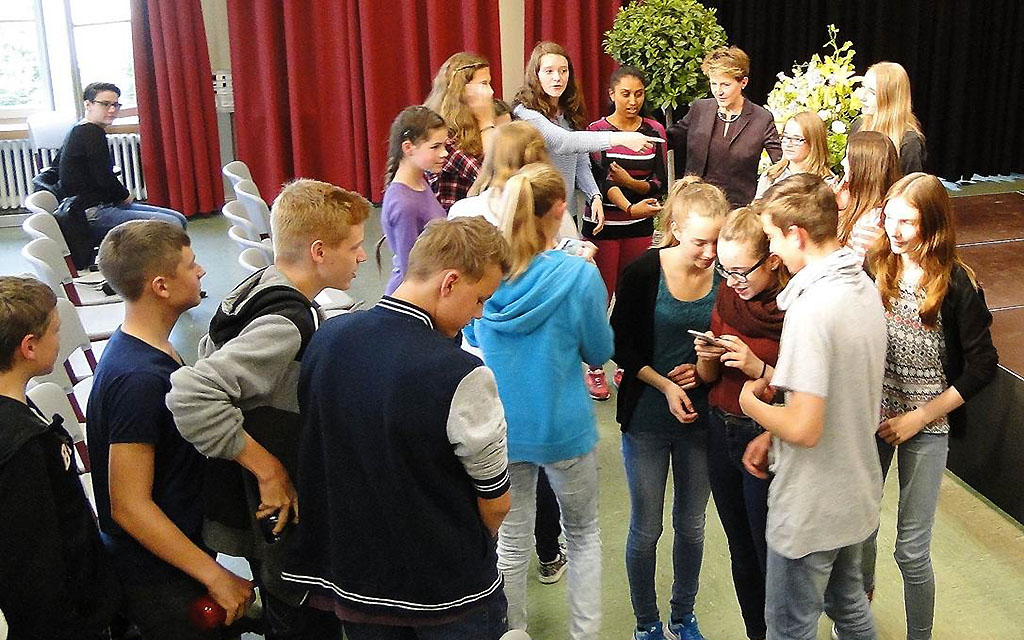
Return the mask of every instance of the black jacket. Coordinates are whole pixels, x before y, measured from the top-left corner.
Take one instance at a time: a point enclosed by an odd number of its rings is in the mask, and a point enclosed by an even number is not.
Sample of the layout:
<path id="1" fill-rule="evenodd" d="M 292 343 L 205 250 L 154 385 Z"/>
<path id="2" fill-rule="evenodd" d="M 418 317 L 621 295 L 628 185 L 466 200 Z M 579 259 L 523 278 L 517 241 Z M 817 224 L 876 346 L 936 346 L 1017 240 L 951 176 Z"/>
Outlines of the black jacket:
<path id="1" fill-rule="evenodd" d="M 752 201 L 756 192 L 757 180 L 757 167 L 763 150 L 767 151 L 773 163 L 778 162 L 782 156 L 781 144 L 773 114 L 746 98 L 739 118 L 732 124 L 729 132 L 730 142 L 728 162 L 725 172 L 733 177 L 727 184 L 719 185 L 733 206 L 744 206 Z M 681 163 L 682 157 L 678 154 L 685 151 L 685 175 L 705 176 L 712 133 L 718 108 L 714 97 L 694 101 L 684 117 L 667 129 L 670 147 L 677 152 L 677 163 Z"/>
<path id="2" fill-rule="evenodd" d="M 952 271 L 949 287 L 941 306 L 941 315 L 945 345 L 943 368 L 948 384 L 956 389 L 966 402 L 983 389 L 995 376 L 998 365 L 998 353 L 992 342 L 990 331 L 992 316 L 986 305 L 983 291 L 980 286 L 976 288 L 963 268 L 958 265 Z M 966 428 L 966 407 L 960 407 L 948 415 L 952 436 L 962 436 Z"/>
<path id="3" fill-rule="evenodd" d="M 68 196 L 78 196 L 81 208 L 86 209 L 99 204 L 111 204 L 124 201 L 130 193 L 113 173 L 113 164 L 107 144 L 105 130 L 99 125 L 88 122 L 81 122 L 71 129 L 60 152 L 59 167 L 59 187 Z"/>
<path id="4" fill-rule="evenodd" d="M 100 631 L 108 625 L 119 604 L 119 589 L 78 476 L 72 439 L 62 427 L 60 416 L 55 416 L 52 424 L 45 423 L 29 406 L 9 397 L 0 396 L 0 520 L 0 607 L 9 623 L 11 640 L 81 638 Z"/>
<path id="5" fill-rule="evenodd" d="M 640 369 L 652 362 L 654 350 L 654 317 L 661 269 L 659 256 L 660 250 L 655 248 L 647 251 L 635 261 L 626 267 L 619 281 L 616 292 L 616 300 L 611 317 L 611 323 L 614 333 L 614 352 L 613 359 L 624 372 L 617 396 L 617 409 L 616 418 L 623 432 L 628 431 L 633 413 L 645 384 L 636 377 Z"/>

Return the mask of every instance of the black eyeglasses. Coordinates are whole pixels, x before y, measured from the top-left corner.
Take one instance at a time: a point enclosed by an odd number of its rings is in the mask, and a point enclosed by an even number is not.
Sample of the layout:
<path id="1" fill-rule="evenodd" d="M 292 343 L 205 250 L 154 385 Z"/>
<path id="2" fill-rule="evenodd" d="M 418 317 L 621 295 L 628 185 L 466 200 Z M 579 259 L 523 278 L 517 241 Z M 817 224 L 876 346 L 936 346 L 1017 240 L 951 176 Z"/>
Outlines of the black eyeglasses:
<path id="1" fill-rule="evenodd" d="M 770 254 L 764 256 L 760 259 L 751 267 L 744 271 L 729 271 L 725 270 L 721 263 L 716 260 L 715 267 L 716 273 L 726 280 L 730 277 L 734 278 L 737 283 L 741 285 L 748 283 L 748 276 L 765 263 Z"/>
<path id="2" fill-rule="evenodd" d="M 782 135 L 781 140 L 782 143 L 787 143 L 791 144 L 795 146 L 799 146 L 803 144 L 806 140 L 805 138 L 796 136 Z"/>
<path id="3" fill-rule="evenodd" d="M 106 109 L 113 108 L 118 110 L 122 108 L 122 104 L 118 102 L 112 102 L 101 100 L 92 100 L 91 102 L 95 104 L 100 105 Z"/>

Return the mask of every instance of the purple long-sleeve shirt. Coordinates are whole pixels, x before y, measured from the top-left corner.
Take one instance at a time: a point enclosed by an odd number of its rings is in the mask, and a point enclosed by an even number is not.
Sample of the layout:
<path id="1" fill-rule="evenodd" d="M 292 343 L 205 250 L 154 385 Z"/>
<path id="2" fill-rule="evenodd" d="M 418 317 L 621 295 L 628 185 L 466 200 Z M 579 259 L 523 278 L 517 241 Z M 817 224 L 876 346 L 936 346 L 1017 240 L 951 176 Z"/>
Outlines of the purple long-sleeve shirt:
<path id="1" fill-rule="evenodd" d="M 445 219 L 446 213 L 425 181 L 422 184 L 422 190 L 416 190 L 396 181 L 392 181 L 386 189 L 382 205 L 381 224 L 389 246 L 394 254 L 392 264 L 392 275 L 385 289 L 385 295 L 390 295 L 401 283 L 405 276 L 410 251 L 417 238 L 428 222 L 434 219 Z"/>

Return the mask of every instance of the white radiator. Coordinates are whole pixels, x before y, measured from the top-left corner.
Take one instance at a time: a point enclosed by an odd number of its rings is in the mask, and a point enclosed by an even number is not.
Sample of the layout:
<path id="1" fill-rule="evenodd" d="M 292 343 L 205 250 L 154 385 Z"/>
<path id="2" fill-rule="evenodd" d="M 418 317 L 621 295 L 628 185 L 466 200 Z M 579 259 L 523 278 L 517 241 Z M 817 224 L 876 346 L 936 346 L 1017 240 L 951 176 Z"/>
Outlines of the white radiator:
<path id="1" fill-rule="evenodd" d="M 32 191 L 31 180 L 40 167 L 49 166 L 57 153 L 57 149 L 40 149 L 35 159 L 28 139 L 17 139 L 13 140 L 0 140 L 0 211 L 21 208 L 25 199 Z M 140 149 L 140 136 L 136 133 L 107 135 L 108 146 L 116 167 L 120 168 L 119 178 L 136 200 L 143 200 L 147 197 L 141 162 Z"/>

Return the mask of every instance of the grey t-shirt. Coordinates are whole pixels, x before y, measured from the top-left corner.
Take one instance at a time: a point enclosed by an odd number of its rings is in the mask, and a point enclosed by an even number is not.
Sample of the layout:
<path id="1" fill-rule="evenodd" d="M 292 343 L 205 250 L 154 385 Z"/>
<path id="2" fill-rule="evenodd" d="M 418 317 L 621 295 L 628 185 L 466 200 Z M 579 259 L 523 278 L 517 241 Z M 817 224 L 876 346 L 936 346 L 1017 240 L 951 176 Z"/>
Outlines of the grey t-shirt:
<path id="1" fill-rule="evenodd" d="M 780 308 L 786 309 L 778 362 L 771 384 L 787 392 L 802 392 L 826 399 L 825 424 L 820 440 L 811 448 L 797 446 L 774 439 L 775 461 L 772 469 L 776 475 L 769 488 L 767 542 L 773 551 L 792 560 L 810 553 L 844 547 L 864 540 L 878 527 L 882 477 L 874 435 L 878 427 L 887 335 L 882 303 L 876 287 L 864 273 L 855 254 L 845 247 L 799 271 L 778 298 Z"/>

